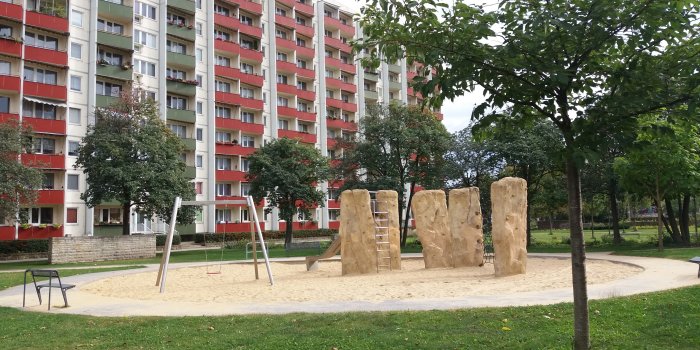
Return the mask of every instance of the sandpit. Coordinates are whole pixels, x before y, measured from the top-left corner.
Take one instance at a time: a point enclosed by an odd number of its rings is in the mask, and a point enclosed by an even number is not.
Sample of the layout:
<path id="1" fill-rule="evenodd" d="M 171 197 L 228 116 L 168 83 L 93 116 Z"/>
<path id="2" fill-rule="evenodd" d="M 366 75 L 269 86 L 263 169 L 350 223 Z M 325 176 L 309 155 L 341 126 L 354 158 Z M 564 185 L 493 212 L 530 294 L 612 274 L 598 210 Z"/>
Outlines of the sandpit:
<path id="1" fill-rule="evenodd" d="M 571 259 L 533 257 L 528 260 L 528 274 L 495 278 L 493 264 L 487 264 L 483 267 L 470 267 L 451 269 L 435 269 L 425 270 L 423 259 L 403 259 L 401 271 L 384 271 L 379 274 L 341 276 L 341 263 L 337 261 L 323 261 L 317 271 L 306 271 L 303 263 L 272 262 L 271 266 L 275 279 L 275 286 L 270 286 L 267 280 L 264 265 L 260 265 L 260 280 L 254 280 L 253 267 L 248 264 L 227 264 L 222 266 L 221 274 L 207 274 L 207 267 L 192 267 L 169 270 L 166 294 L 160 294 L 155 286 L 156 272 L 134 273 L 103 279 L 81 286 L 80 291 L 100 296 L 144 300 L 177 301 L 236 304 L 273 304 L 295 302 L 328 302 L 404 300 L 409 299 L 448 298 L 468 296 L 486 296 L 567 288 L 571 288 Z M 593 285 L 629 277 L 642 272 L 643 268 L 633 265 L 603 260 L 587 260 L 588 285 Z"/>

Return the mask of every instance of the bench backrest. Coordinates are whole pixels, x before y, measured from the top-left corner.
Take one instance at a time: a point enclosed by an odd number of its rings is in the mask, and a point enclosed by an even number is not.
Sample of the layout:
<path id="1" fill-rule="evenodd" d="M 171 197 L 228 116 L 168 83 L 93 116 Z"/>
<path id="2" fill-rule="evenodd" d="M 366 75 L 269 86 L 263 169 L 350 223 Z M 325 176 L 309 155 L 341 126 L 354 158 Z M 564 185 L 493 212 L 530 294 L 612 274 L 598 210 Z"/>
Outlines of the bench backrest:
<path id="1" fill-rule="evenodd" d="M 56 270 L 30 270 L 33 277 L 53 277 L 58 278 L 59 276 L 58 271 Z"/>

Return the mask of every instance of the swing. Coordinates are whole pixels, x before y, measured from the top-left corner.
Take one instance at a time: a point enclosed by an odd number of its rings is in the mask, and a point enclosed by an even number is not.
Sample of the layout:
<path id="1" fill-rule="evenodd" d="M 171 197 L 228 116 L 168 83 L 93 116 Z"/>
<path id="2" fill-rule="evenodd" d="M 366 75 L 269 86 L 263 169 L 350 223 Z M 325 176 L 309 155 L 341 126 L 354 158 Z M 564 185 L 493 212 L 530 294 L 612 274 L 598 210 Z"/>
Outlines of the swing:
<path id="1" fill-rule="evenodd" d="M 224 251 L 226 244 L 226 232 L 228 221 L 226 221 L 224 225 L 224 229 L 223 236 L 220 249 L 220 258 L 218 266 L 218 270 L 210 269 L 213 266 L 207 263 L 209 262 L 208 255 L 206 247 L 206 233 L 204 236 L 205 251 L 206 273 L 208 275 L 212 275 L 221 274 L 223 261 Z M 225 207 L 225 212 L 228 212 L 228 203 Z"/>

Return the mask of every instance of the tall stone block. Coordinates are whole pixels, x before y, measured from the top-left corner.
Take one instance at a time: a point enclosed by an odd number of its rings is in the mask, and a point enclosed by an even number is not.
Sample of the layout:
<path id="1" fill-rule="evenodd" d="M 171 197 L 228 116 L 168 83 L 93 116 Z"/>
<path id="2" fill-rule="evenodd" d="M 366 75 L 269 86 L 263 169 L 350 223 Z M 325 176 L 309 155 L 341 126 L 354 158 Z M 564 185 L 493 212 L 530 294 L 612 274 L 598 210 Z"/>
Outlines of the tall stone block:
<path id="1" fill-rule="evenodd" d="M 370 196 L 368 190 L 345 190 L 341 195 L 340 199 L 341 205 L 340 228 L 342 271 L 342 275 L 353 274 L 364 274 L 377 271 L 377 261 L 375 239 L 375 227 L 370 206 Z"/>
<path id="2" fill-rule="evenodd" d="M 525 179 L 507 177 L 491 184 L 492 216 L 492 235 L 494 250 L 494 259 L 495 275 L 499 277 L 526 273 L 527 257 L 526 242 L 527 185 Z"/>
<path id="3" fill-rule="evenodd" d="M 483 219 L 480 204 L 480 196 L 478 187 L 473 187 L 469 188 L 454 189 L 449 192 L 449 207 L 450 229 L 452 236 L 452 241 L 453 267 L 482 266 L 484 262 L 483 253 Z"/>
<path id="4" fill-rule="evenodd" d="M 412 213 L 416 223 L 416 230 L 423 248 L 423 255 L 426 268 L 439 268 L 452 267 L 452 238 L 450 232 L 450 227 L 448 221 L 448 213 L 446 203 L 445 192 L 438 190 L 425 190 L 419 192 L 414 195 L 411 205 Z"/>
<path id="5" fill-rule="evenodd" d="M 388 212 L 388 228 L 390 246 L 391 266 L 392 270 L 401 270 L 400 231 L 400 220 L 398 210 L 398 193 L 395 191 L 383 190 L 377 192 L 376 196 L 377 206 L 377 211 Z"/>

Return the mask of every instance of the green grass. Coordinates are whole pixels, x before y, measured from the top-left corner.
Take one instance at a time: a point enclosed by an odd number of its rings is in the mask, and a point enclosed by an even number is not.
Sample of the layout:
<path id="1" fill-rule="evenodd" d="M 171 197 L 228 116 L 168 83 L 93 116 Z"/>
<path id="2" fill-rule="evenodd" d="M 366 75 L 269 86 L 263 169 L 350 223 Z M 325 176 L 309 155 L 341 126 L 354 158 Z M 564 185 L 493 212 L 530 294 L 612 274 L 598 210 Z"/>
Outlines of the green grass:
<path id="1" fill-rule="evenodd" d="M 637 256 L 648 257 L 653 257 L 674 259 L 681 260 L 687 260 L 694 257 L 700 256 L 700 248 L 695 247 L 693 248 L 665 248 L 663 252 L 659 252 L 659 251 L 655 249 L 635 250 L 625 250 L 615 251 L 614 254 L 619 255 Z"/>

